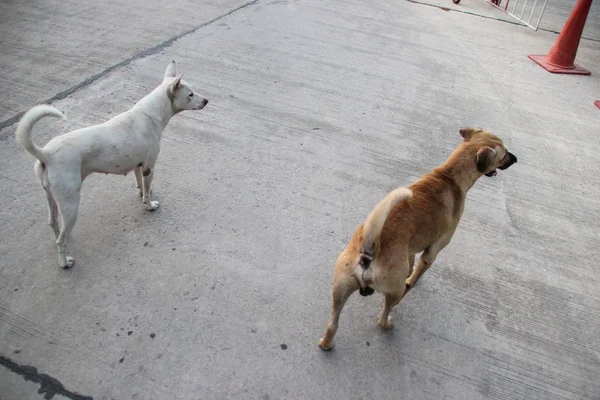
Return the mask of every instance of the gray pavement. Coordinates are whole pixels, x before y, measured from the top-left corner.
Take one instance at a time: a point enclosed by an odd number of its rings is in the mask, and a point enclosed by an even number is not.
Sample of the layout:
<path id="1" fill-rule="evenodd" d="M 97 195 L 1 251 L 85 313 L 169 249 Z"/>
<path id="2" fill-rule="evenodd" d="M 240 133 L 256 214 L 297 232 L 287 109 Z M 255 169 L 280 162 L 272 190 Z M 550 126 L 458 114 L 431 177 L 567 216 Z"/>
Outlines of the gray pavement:
<path id="1" fill-rule="evenodd" d="M 546 0 L 546 8 L 542 8 L 545 1 L 509 0 L 507 10 L 512 15 L 492 6 L 485 0 L 463 0 L 457 5 L 450 0 L 408 0 L 416 3 L 438 7 L 444 10 L 465 13 L 482 17 L 518 24 L 523 24 L 515 16 L 521 17 L 520 19 L 525 21 L 529 20 L 533 26 L 544 9 L 538 28 L 543 31 L 559 33 L 573 10 L 577 0 Z M 600 4 L 594 1 L 591 6 L 584 30 L 582 35 L 584 39 L 600 41 Z M 502 40 L 502 36 L 494 35 L 488 38 L 488 42 L 493 43 Z M 499 5 L 503 9 L 507 4 L 507 0 L 502 0 Z"/>
<path id="2" fill-rule="evenodd" d="M 104 120 L 126 109 L 160 82 L 166 63 L 174 58 L 188 81 L 211 101 L 206 110 L 177 115 L 165 131 L 154 188 L 162 208 L 150 214 L 140 205 L 133 177 L 93 175 L 84 184 L 80 211 L 70 248 L 77 262 L 73 270 L 59 270 L 42 192 L 34 180 L 32 158 L 14 142 L 14 124 L 0 130 L 0 362 L 18 366 L 17 372 L 0 365 L 0 399 L 42 399 L 36 379 L 57 399 L 90 397 L 94 399 L 600 399 L 600 329 L 599 262 L 600 148 L 597 139 L 600 111 L 592 103 L 599 98 L 600 45 L 594 40 L 582 40 L 577 61 L 593 72 L 589 77 L 551 75 L 526 58 L 526 54 L 547 52 L 557 35 L 493 19 L 402 1 L 353 1 L 307 0 L 259 1 L 203 26 L 245 3 L 177 1 L 165 12 L 156 2 L 103 3 L 92 6 L 72 1 L 47 15 L 14 2 L 2 3 L 0 100 L 5 122 L 45 98 L 65 112 L 69 121 L 44 120 L 35 128 L 35 141 L 40 144 L 61 133 Z M 479 125 L 499 134 L 520 162 L 495 178 L 482 178 L 471 190 L 457 235 L 416 287 L 394 312 L 395 328 L 383 333 L 374 323 L 383 301 L 377 296 L 351 298 L 343 313 L 334 351 L 323 354 L 316 345 L 329 317 L 333 262 L 357 226 L 387 191 L 408 183 L 442 162 L 459 142 L 458 127 Z M 49 48 L 41 59 L 37 39 L 68 46 Z"/>
<path id="3" fill-rule="evenodd" d="M 177 0 L 166 5 L 156 1 L 112 1 L 82 2 L 75 0 L 17 1 L 10 0 L 0 2 L 0 71 L 0 87 L 7 95 L 0 100 L 0 129 L 26 106 L 49 100 L 62 99 L 75 90 L 104 75 L 107 69 L 128 64 L 132 58 L 157 52 L 170 40 L 198 28 L 211 21 L 246 4 L 244 0 L 204 0 L 200 2 L 189 0 Z"/>

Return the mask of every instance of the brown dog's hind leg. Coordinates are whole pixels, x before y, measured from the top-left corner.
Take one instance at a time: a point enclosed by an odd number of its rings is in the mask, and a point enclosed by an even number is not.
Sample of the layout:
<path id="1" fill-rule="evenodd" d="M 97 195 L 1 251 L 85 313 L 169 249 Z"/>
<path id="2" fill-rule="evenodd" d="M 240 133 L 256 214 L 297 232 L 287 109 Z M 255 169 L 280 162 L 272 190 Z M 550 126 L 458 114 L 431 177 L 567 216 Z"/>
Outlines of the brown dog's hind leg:
<path id="1" fill-rule="evenodd" d="M 339 318 L 341 312 L 344 305 L 348 299 L 355 291 L 359 289 L 359 284 L 357 279 L 350 274 L 349 265 L 344 260 L 340 259 L 336 264 L 334 273 L 333 296 L 332 313 L 324 336 L 319 343 L 319 347 L 323 350 L 330 350 L 333 346 L 334 337 L 337 331 Z"/>

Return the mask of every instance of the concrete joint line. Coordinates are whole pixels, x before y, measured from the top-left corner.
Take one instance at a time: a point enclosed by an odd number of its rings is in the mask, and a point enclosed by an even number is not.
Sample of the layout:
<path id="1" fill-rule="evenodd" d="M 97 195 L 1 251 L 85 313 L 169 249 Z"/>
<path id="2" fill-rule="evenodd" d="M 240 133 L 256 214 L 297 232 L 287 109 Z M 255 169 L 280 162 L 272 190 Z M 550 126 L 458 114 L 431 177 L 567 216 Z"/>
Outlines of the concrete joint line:
<path id="1" fill-rule="evenodd" d="M 164 49 L 169 47 L 176 41 L 200 29 L 224 18 L 232 14 L 249 6 L 256 4 L 260 0 L 251 0 L 218 16 L 211 20 L 201 24 L 171 38 L 151 48 L 142 51 L 128 58 L 117 64 L 111 66 L 99 73 L 94 75 L 75 85 L 59 93 L 48 99 L 40 103 L 49 104 L 54 101 L 63 99 L 77 91 L 88 86 L 99 79 L 105 76 L 109 73 L 119 68 L 127 65 L 136 60 L 158 53 Z M 11 126 L 19 121 L 26 111 L 22 111 L 16 115 L 6 120 L 0 122 L 0 132 L 4 129 Z"/>

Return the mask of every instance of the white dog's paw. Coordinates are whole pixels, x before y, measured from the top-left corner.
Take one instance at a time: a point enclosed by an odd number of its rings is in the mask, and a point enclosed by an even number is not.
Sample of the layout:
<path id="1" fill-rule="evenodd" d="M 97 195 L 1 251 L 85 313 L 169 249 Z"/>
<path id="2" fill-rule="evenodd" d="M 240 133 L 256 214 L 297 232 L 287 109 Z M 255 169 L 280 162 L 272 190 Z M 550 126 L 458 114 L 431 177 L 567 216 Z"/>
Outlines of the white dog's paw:
<path id="1" fill-rule="evenodd" d="M 68 256 L 66 258 L 66 264 L 62 265 L 62 268 L 67 269 L 71 268 L 75 263 L 74 257 Z"/>
<path id="2" fill-rule="evenodd" d="M 157 201 L 150 201 L 149 203 L 148 201 L 146 207 L 148 211 L 153 211 L 159 208 L 160 203 Z"/>

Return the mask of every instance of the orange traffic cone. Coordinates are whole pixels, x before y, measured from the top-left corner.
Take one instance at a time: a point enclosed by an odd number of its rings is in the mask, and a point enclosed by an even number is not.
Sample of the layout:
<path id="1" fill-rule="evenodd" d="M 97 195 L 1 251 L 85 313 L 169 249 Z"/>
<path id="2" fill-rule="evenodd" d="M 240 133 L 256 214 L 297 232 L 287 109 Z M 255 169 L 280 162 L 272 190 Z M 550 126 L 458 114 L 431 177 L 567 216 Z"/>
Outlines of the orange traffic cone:
<path id="1" fill-rule="evenodd" d="M 528 57 L 537 63 L 551 73 L 590 75 L 589 71 L 574 64 L 575 59 L 579 43 L 591 4 L 593 0 L 578 0 L 566 23 L 549 53 L 547 56 L 541 55 L 529 55 Z"/>

